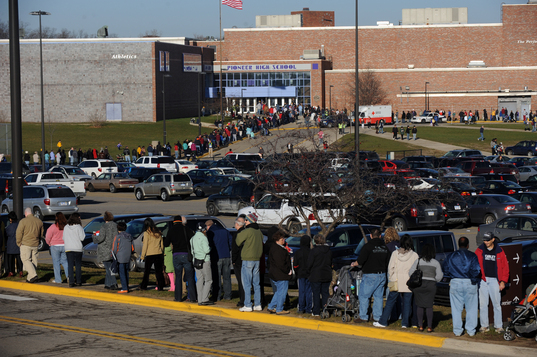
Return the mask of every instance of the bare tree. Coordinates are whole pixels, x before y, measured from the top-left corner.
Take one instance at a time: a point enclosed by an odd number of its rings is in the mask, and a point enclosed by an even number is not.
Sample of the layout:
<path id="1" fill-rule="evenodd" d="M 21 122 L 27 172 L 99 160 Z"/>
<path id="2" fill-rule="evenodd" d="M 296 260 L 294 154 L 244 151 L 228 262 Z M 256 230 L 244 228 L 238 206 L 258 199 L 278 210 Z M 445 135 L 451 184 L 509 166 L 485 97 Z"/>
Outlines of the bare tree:
<path id="1" fill-rule="evenodd" d="M 358 77 L 359 99 L 359 105 L 375 105 L 386 104 L 387 92 L 382 88 L 382 83 L 376 74 L 376 73 L 370 70 L 365 70 L 367 71 L 360 72 Z M 352 99 L 355 98 L 355 80 L 354 74 L 348 78 L 349 89 L 348 91 Z"/>
<path id="2" fill-rule="evenodd" d="M 161 32 L 156 29 L 151 29 L 153 30 L 146 30 L 145 34 L 140 34 L 140 37 L 161 37 Z"/>

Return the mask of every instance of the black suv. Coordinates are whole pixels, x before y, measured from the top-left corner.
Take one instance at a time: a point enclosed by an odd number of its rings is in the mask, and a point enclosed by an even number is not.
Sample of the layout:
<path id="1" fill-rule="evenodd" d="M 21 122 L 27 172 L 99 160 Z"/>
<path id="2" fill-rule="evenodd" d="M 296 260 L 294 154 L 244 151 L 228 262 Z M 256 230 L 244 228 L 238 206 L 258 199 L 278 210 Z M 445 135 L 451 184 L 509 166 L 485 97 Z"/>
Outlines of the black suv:
<path id="1" fill-rule="evenodd" d="M 128 171 L 130 177 L 136 179 L 140 182 L 142 182 L 154 174 L 164 172 L 166 172 L 166 170 L 162 168 L 152 168 L 136 167 L 132 167 L 127 170 L 127 173 Z"/>
<path id="2" fill-rule="evenodd" d="M 221 192 L 209 196 L 206 202 L 206 207 L 208 215 L 217 215 L 221 213 L 226 213 L 237 214 L 240 209 L 250 206 L 262 195 L 262 191 L 256 194 L 254 193 L 255 185 L 252 181 L 242 180 L 231 184 L 221 190 Z"/>

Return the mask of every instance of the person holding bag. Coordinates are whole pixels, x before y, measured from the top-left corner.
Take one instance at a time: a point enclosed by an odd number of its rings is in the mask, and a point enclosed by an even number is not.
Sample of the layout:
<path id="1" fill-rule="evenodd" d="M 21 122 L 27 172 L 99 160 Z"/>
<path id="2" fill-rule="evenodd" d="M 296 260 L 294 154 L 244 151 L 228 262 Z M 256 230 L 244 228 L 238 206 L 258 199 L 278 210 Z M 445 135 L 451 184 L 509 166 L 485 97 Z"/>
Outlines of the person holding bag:
<path id="1" fill-rule="evenodd" d="M 163 257 L 164 249 L 162 234 L 150 217 L 145 219 L 144 224 L 143 245 L 140 259 L 145 262 L 144 275 L 141 283 L 140 284 L 140 290 L 147 290 L 148 281 L 151 268 L 154 264 L 155 273 L 157 281 L 157 291 L 164 291 L 165 280 L 163 275 L 164 255 Z"/>
<path id="2" fill-rule="evenodd" d="M 199 226 L 198 230 L 190 240 L 197 282 L 196 283 L 196 287 L 198 298 L 198 305 L 214 305 L 214 302 L 209 300 L 209 295 L 211 290 L 212 278 L 210 256 L 210 249 L 208 240 L 205 234 L 206 230 Z"/>
<path id="3" fill-rule="evenodd" d="M 114 217 L 112 213 L 106 211 L 103 216 L 105 222 L 97 233 L 92 236 L 93 242 L 98 245 L 97 248 L 97 261 L 102 262 L 105 268 L 105 289 L 114 290 L 118 290 L 117 280 L 110 270 L 112 262 L 111 252 L 112 244 L 114 237 L 118 234 L 117 225 L 114 221 Z"/>
<path id="4" fill-rule="evenodd" d="M 427 332 L 433 332 L 433 309 L 434 299 L 436 292 L 436 283 L 442 280 L 443 274 L 440 263 L 434 258 L 436 254 L 433 246 L 429 244 L 423 244 L 421 251 L 421 258 L 413 263 L 409 273 L 411 275 L 418 269 L 422 271 L 422 284 L 419 286 L 413 289 L 415 306 L 417 306 L 417 317 L 419 330 L 423 332 L 423 321 L 424 309 L 427 317 Z"/>
<path id="5" fill-rule="evenodd" d="M 410 268 L 419 258 L 418 254 L 413 251 L 413 241 L 409 234 L 404 234 L 400 241 L 400 248 L 394 251 L 391 255 L 388 267 L 388 286 L 390 290 L 383 313 L 379 321 L 372 324 L 376 327 L 386 327 L 390 316 L 400 295 L 403 303 L 402 320 L 401 324 L 402 328 L 408 328 L 410 325 L 410 316 L 412 308 L 412 293 L 405 282 L 408 280 Z"/>

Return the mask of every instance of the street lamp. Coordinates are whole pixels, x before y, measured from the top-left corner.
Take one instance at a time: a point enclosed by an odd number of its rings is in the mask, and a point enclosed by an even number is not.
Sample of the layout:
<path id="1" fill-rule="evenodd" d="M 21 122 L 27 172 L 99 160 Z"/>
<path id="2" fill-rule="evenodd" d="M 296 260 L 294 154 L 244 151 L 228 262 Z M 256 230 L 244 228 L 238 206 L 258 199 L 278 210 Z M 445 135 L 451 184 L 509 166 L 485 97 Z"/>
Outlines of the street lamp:
<path id="1" fill-rule="evenodd" d="M 330 116 L 332 113 L 332 109 L 331 102 L 332 94 L 331 96 L 333 85 L 330 85 L 329 88 L 329 104 Z"/>
<path id="2" fill-rule="evenodd" d="M 168 74 L 163 74 L 163 85 L 162 89 L 163 99 L 163 141 L 162 145 L 165 146 L 166 146 L 166 139 L 167 135 L 166 130 L 166 120 L 165 107 L 166 109 L 165 100 L 165 78 L 169 78 L 172 76 Z"/>
<path id="3" fill-rule="evenodd" d="M 44 104 L 43 81 L 43 68 L 42 45 L 42 32 L 41 15 L 51 15 L 51 13 L 39 10 L 40 11 L 36 11 L 30 12 L 30 15 L 34 15 L 39 16 L 39 27 L 40 49 L 40 80 L 41 102 L 41 158 L 41 162 L 43 171 L 45 171 L 45 162 L 44 158 L 45 144 L 45 137 L 44 114 Z"/>
<path id="4" fill-rule="evenodd" d="M 424 104 L 425 106 L 425 110 L 428 110 L 428 101 L 427 90 L 427 86 L 429 83 L 430 82 L 425 82 L 425 104 Z"/>
<path id="5" fill-rule="evenodd" d="M 358 161 L 359 159 L 360 148 L 359 141 L 359 80 L 358 73 L 359 69 L 358 44 L 359 39 L 358 36 L 358 0 L 356 0 L 355 3 L 355 145 L 356 157 Z M 357 163 L 357 170 L 359 170 L 359 163 Z"/>
<path id="6" fill-rule="evenodd" d="M 207 73 L 203 72 L 199 72 L 198 75 L 198 136 L 201 136 L 201 127 L 202 127 L 200 115 L 201 109 L 201 94 L 200 77 L 201 75 L 205 75 Z"/>

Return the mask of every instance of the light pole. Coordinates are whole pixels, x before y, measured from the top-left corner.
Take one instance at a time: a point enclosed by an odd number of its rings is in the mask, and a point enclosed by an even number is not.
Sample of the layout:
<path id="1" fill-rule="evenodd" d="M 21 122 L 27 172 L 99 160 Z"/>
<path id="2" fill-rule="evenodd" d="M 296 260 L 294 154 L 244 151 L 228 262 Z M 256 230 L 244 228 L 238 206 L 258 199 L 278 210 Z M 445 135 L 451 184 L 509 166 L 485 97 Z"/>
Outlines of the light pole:
<path id="1" fill-rule="evenodd" d="M 335 86 L 331 85 L 329 87 L 329 112 L 331 116 L 332 112 L 331 99 L 332 97 L 332 88 Z"/>
<path id="2" fill-rule="evenodd" d="M 51 13 L 39 10 L 40 11 L 36 11 L 30 12 L 30 15 L 34 15 L 39 16 L 39 26 L 40 48 L 40 74 L 41 108 L 41 152 L 41 162 L 43 171 L 46 171 L 45 164 L 44 156 L 45 146 L 45 137 L 44 114 L 44 103 L 43 80 L 43 68 L 42 45 L 42 32 L 41 15 L 51 15 Z"/>
<path id="3" fill-rule="evenodd" d="M 243 107 L 244 109 L 245 107 L 243 101 L 243 92 L 247 89 L 245 88 L 241 88 L 241 106 L 240 104 L 241 111 L 241 115 L 245 114 L 244 113 Z"/>
<path id="4" fill-rule="evenodd" d="M 198 75 L 198 136 L 201 136 L 201 127 L 202 127 L 200 115 L 201 109 L 201 95 L 200 76 L 207 74 L 204 72 L 199 72 Z"/>
<path id="5" fill-rule="evenodd" d="M 166 129 L 166 120 L 165 107 L 166 109 L 165 100 L 165 78 L 168 78 L 172 76 L 168 74 L 163 74 L 163 85 L 162 89 L 163 99 L 163 141 L 162 145 L 165 146 L 167 141 L 166 140 L 167 136 Z"/>
<path id="6" fill-rule="evenodd" d="M 428 102 L 427 89 L 427 85 L 430 83 L 426 81 L 425 84 L 425 109 L 423 110 L 428 110 Z"/>
<path id="7" fill-rule="evenodd" d="M 359 159 L 360 146 L 359 143 L 359 90 L 359 79 L 358 74 L 359 70 L 358 45 L 359 38 L 358 37 L 358 0 L 356 0 L 355 3 L 355 145 L 356 157 L 358 161 Z M 356 166 L 359 173 L 359 161 Z"/>

